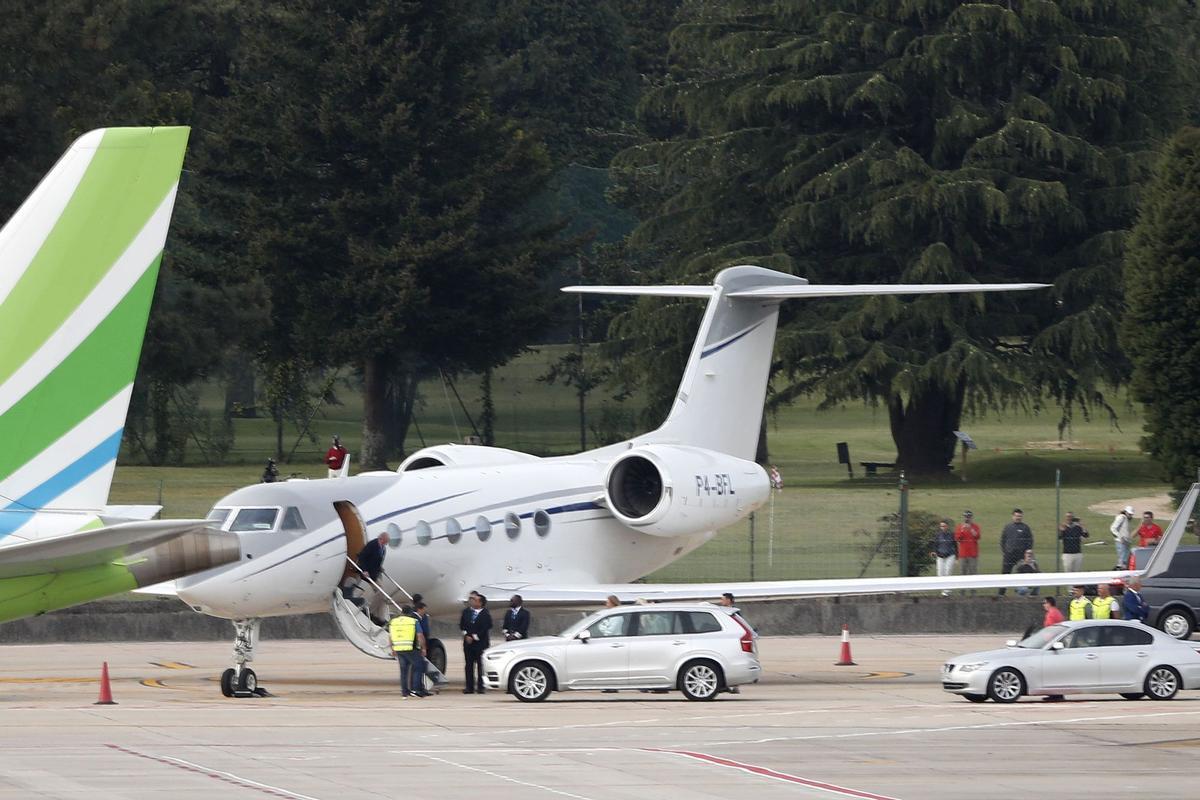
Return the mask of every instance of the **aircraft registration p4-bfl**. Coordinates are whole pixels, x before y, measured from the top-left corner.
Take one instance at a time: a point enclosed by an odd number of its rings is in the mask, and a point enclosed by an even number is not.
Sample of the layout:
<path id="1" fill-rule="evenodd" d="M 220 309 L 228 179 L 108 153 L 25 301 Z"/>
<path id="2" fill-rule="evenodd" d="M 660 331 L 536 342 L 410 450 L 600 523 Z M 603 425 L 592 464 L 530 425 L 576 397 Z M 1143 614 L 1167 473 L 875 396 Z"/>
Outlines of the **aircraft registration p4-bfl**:
<path id="1" fill-rule="evenodd" d="M 435 613 L 454 611 L 472 588 L 497 597 L 519 592 L 527 605 L 595 606 L 611 593 L 622 599 L 685 600 L 716 597 L 728 590 L 745 600 L 957 588 L 1094 583 L 1115 573 L 795 581 L 677 585 L 628 583 L 688 553 L 762 505 L 771 491 L 768 476 L 754 460 L 780 304 L 787 299 L 868 295 L 992 292 L 1037 289 L 1039 284 L 817 286 L 797 277 L 753 266 L 724 269 L 709 286 L 650 286 L 569 287 L 566 291 L 707 299 L 707 307 L 670 414 L 660 428 L 622 443 L 564 457 L 542 458 L 505 449 L 451 445 L 429 447 L 413 453 L 393 472 L 364 473 L 354 477 L 255 485 L 235 491 L 215 504 L 209 519 L 242 539 L 242 562 L 179 580 L 167 588 L 199 612 L 235 621 L 234 665 L 221 679 L 225 693 L 248 694 L 258 683 L 250 667 L 260 618 L 331 610 L 347 639 L 365 653 L 390 659 L 387 634 L 337 590 L 364 542 L 384 532 L 391 534 L 385 570 L 396 583 L 389 591 L 422 593 Z M 1168 561 L 1182 527 L 1158 550 Z M 437 642 L 430 659 L 443 667 L 445 654 Z"/>
<path id="2" fill-rule="evenodd" d="M 85 134 L 75 142 L 0 231 L 0 621 L 38 614 L 239 560 L 237 537 L 211 529 L 204 520 L 153 520 L 160 507 L 107 505 L 142 341 L 179 180 L 188 128 L 106 128 Z"/>

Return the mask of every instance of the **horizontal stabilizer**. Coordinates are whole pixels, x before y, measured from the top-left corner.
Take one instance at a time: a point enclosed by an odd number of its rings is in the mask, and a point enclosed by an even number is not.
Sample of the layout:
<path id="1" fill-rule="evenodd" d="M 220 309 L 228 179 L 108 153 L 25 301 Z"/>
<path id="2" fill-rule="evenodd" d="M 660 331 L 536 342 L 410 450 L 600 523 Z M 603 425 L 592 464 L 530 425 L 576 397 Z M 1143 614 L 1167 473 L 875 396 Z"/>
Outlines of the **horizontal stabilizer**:
<path id="1" fill-rule="evenodd" d="M 943 294 L 1012 291 L 1024 291 L 1049 287 L 1047 284 L 1031 283 L 987 284 L 969 284 L 911 284 L 857 285 L 809 285 L 765 286 L 730 292 L 725 296 L 736 298 L 775 300 L 798 298 L 933 294 Z"/>
<path id="2" fill-rule="evenodd" d="M 573 286 L 563 287 L 561 291 L 569 293 L 646 296 L 709 298 L 716 292 L 716 287 L 711 285 L 611 285 L 607 286 Z"/>

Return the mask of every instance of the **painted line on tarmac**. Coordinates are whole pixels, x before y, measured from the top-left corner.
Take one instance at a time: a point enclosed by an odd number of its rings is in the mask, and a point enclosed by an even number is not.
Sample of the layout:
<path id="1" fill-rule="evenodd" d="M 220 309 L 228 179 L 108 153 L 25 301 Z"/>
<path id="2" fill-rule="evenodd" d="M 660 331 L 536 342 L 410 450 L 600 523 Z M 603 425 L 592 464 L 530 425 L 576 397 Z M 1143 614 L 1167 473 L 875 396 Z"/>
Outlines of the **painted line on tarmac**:
<path id="1" fill-rule="evenodd" d="M 1022 727 L 1056 725 L 1064 725 L 1119 720 L 1136 720 L 1166 717 L 1200 715 L 1200 711 L 1182 711 L 1141 714 L 1127 714 L 1057 719 L 1026 720 L 968 725 L 959 725 L 930 728 L 915 728 L 835 734 L 818 734 L 795 736 L 772 737 L 748 740 L 729 740 L 712 742 L 713 745 L 746 745 L 790 741 L 830 740 L 887 736 L 910 736 L 914 734 L 920 734 L 993 729 L 1011 727 Z"/>
<path id="2" fill-rule="evenodd" d="M 168 669 L 177 670 L 194 669 L 193 665 L 188 664 L 181 662 L 165 661 L 163 662 L 148 662 L 153 665 Z"/>
<path id="3" fill-rule="evenodd" d="M 594 800 L 587 797 L 556 789 L 546 786 L 522 780 L 481 768 L 424 753 L 414 753 L 420 757 L 455 767 L 472 771 L 515 784 L 548 792 L 553 794 L 578 800 Z"/>
<path id="4" fill-rule="evenodd" d="M 863 800 L 897 800 L 891 796 L 853 789 L 782 772 L 764 767 L 723 758 L 704 753 L 680 750 L 652 748 L 643 748 L 648 752 L 663 753 L 698 760 L 702 762 L 722 767 L 739 770 L 750 774 L 821 790 L 846 797 L 859 798 Z"/>
<path id="5" fill-rule="evenodd" d="M 240 787 L 254 790 L 276 797 L 288 798 L 288 800 L 319 800 L 313 797 L 256 781 L 173 757 L 143 753 L 120 745 L 106 743 L 106 747 L 128 754 L 174 767 Z"/>

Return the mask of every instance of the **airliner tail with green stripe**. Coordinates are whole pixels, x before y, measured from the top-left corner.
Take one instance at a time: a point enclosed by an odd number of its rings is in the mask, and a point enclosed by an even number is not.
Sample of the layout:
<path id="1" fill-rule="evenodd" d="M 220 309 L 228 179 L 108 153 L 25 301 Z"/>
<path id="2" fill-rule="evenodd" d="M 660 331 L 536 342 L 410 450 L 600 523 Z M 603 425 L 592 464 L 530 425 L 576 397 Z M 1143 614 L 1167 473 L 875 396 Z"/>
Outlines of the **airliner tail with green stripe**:
<path id="1" fill-rule="evenodd" d="M 153 520 L 157 506 L 110 506 L 108 497 L 179 180 L 189 130 L 183 127 L 99 129 L 78 138 L 0 231 L 0 621 L 36 614 L 188 574 L 240 558 L 237 542 L 196 520 Z"/>

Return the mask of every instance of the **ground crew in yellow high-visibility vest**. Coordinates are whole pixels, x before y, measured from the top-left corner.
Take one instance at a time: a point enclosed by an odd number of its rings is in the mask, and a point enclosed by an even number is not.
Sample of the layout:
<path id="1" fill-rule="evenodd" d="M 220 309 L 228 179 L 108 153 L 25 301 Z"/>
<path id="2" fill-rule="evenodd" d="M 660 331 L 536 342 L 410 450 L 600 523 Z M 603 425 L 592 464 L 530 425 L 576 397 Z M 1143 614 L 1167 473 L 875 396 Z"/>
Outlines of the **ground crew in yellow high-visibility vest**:
<path id="1" fill-rule="evenodd" d="M 1110 595 L 1108 584 L 1098 584 L 1097 589 L 1097 594 L 1092 603 L 1092 619 L 1120 619 L 1120 605 L 1116 599 Z"/>
<path id="2" fill-rule="evenodd" d="M 411 607 L 406 605 L 402 607 L 401 613 L 389 621 L 389 632 L 392 648 L 399 663 L 402 694 L 405 698 L 411 696 L 423 697 L 428 695 L 424 688 L 426 644 L 418 619 Z"/>
<path id="3" fill-rule="evenodd" d="M 1079 621 L 1087 619 L 1090 616 L 1091 602 L 1084 594 L 1084 587 L 1078 585 L 1072 587 L 1072 598 L 1069 603 L 1068 616 L 1068 621 Z"/>

